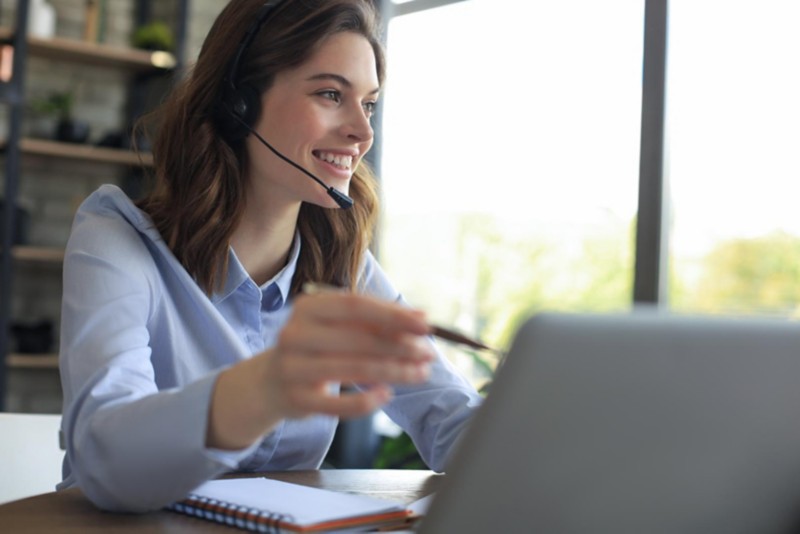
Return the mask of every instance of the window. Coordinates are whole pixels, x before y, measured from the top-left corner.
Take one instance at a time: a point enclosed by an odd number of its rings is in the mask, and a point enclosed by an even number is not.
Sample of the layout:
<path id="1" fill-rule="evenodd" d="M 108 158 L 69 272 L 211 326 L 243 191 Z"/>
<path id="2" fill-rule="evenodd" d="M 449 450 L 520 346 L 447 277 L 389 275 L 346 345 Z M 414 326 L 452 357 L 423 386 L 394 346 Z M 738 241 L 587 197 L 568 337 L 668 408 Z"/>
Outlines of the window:
<path id="1" fill-rule="evenodd" d="M 456 326 L 493 344 L 505 346 L 522 318 L 540 309 L 599 311 L 626 309 L 631 304 L 633 249 L 638 176 L 644 0 L 561 0 L 557 2 L 522 2 L 518 0 L 472 0 L 392 18 L 388 33 L 389 71 L 384 101 L 382 163 L 384 217 L 380 234 L 381 263 L 410 303 L 427 311 L 432 320 Z M 450 355 L 479 381 L 483 364 L 453 351 Z"/>
<path id="2" fill-rule="evenodd" d="M 800 70 L 796 67 L 800 53 L 800 4 L 792 0 L 706 0 L 702 1 L 674 0 L 670 5 L 667 99 L 671 233 L 670 244 L 670 304 L 677 310 L 694 312 L 780 314 L 797 314 L 800 297 L 800 218 L 797 207 L 800 196 Z"/>

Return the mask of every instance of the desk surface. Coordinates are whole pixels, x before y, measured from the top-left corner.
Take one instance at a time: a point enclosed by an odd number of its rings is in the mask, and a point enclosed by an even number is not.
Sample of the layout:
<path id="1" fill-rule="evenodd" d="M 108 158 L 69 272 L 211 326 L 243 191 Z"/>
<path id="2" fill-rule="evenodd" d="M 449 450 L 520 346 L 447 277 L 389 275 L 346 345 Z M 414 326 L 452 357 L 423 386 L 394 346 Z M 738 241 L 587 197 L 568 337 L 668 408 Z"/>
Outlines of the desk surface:
<path id="1" fill-rule="evenodd" d="M 135 532 L 139 533 L 234 532 L 238 530 L 182 515 L 164 511 L 141 515 L 107 513 L 96 509 L 78 489 L 72 489 L 27 498 L 0 506 L 0 531 L 17 533 L 77 533 Z M 272 473 L 261 473 L 256 475 L 304 485 L 409 503 L 435 491 L 444 478 L 429 471 L 405 470 L 321 470 Z"/>

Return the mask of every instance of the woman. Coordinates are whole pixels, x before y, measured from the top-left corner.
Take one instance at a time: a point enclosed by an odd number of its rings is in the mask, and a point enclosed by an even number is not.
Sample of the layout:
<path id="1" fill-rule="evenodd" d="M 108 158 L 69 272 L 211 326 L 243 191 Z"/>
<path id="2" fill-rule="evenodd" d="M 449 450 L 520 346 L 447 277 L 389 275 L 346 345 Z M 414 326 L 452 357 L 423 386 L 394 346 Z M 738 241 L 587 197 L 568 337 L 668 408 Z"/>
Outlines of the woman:
<path id="1" fill-rule="evenodd" d="M 87 199 L 77 213 L 65 258 L 61 351 L 61 373 L 65 398 L 63 425 L 67 446 L 62 488 L 77 486 L 97 505 L 108 510 L 143 511 L 161 508 L 208 479 L 228 471 L 318 469 L 330 445 L 338 418 L 361 416 L 381 407 L 412 436 L 428 466 L 440 471 L 480 398 L 471 386 L 451 368 L 431 344 L 423 314 L 407 307 L 367 250 L 378 208 L 374 181 L 363 159 L 374 138 L 369 122 L 385 72 L 374 13 L 369 0 L 231 0 L 211 28 L 192 73 L 161 107 L 154 151 L 156 184 L 151 193 L 135 205 L 116 187 L 104 186 Z M 307 281 L 351 290 L 304 295 Z M 334 197 L 353 196 L 354 207 L 340 210 Z M 358 386 L 340 394 L 340 384 Z M 323 189 L 301 167 L 323 181 Z"/>

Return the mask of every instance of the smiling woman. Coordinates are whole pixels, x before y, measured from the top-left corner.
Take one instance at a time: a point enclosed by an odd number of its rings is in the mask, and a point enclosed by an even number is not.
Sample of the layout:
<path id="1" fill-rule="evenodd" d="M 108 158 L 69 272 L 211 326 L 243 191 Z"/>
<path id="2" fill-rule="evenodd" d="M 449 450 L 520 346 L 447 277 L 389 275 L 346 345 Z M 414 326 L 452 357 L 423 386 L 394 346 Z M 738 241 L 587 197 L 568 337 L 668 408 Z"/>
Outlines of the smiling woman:
<path id="1" fill-rule="evenodd" d="M 370 0 L 230 0 L 211 28 L 193 71 L 154 115 L 159 125 L 154 147 L 155 189 L 136 204 L 118 189 L 105 185 L 81 205 L 65 255 L 61 366 L 65 402 L 63 425 L 67 450 L 62 488 L 79 486 L 100 508 L 146 512 L 182 498 L 202 482 L 226 472 L 319 468 L 330 446 L 339 417 L 361 417 L 380 407 L 412 436 L 430 468 L 441 470 L 481 397 L 450 365 L 433 344 L 424 314 L 408 307 L 367 249 L 377 217 L 375 181 L 363 158 L 374 142 L 370 118 L 384 78 L 383 54 L 376 32 L 379 26 Z M 344 210 L 308 176 L 353 199 L 354 207 Z M 300 290 L 307 281 L 336 286 L 347 290 L 306 296 Z"/>

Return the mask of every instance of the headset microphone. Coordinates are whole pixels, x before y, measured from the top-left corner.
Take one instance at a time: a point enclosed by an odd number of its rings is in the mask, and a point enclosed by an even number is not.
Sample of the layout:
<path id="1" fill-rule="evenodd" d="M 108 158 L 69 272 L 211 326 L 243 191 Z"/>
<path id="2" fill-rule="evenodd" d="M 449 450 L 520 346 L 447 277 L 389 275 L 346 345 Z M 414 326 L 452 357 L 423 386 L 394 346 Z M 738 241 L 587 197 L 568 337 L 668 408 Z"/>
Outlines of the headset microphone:
<path id="1" fill-rule="evenodd" d="M 233 117 L 238 121 L 266 147 L 281 159 L 302 172 L 326 189 L 327 194 L 335 201 L 340 208 L 345 209 L 351 208 L 355 201 L 350 197 L 332 187 L 327 185 L 320 179 L 310 172 L 281 153 L 270 144 L 264 138 L 237 115 L 233 114 Z"/>

